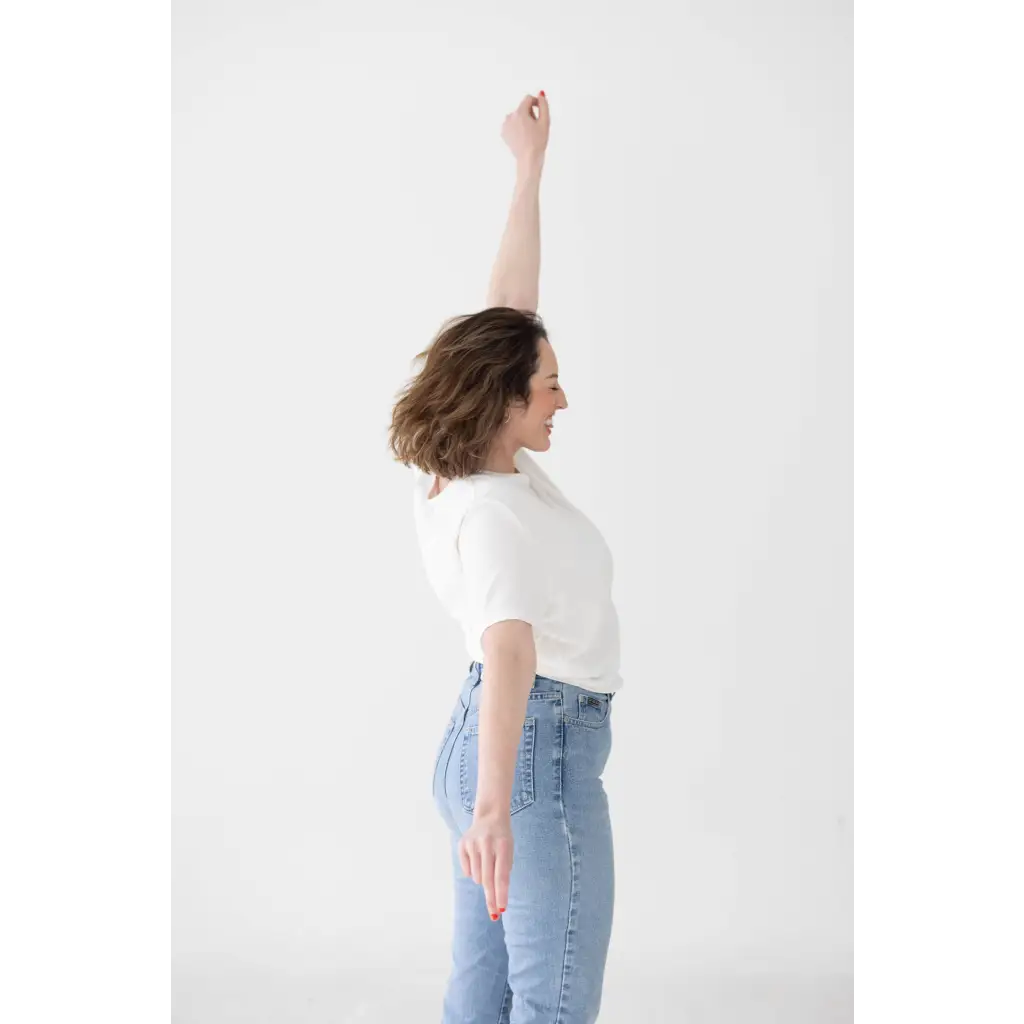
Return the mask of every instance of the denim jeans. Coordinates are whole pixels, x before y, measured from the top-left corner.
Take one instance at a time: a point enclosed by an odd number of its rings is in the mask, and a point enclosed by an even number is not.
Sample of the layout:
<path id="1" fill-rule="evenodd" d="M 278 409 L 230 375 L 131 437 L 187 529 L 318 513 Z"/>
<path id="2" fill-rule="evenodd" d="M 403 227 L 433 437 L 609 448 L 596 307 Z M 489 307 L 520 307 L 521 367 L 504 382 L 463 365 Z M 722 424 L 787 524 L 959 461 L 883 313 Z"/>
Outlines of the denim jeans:
<path id="1" fill-rule="evenodd" d="M 510 809 L 514 847 L 507 906 L 496 922 L 490 919 L 483 887 L 464 874 L 458 856 L 458 838 L 472 824 L 477 780 L 479 711 L 484 666 L 473 661 L 435 756 L 433 800 L 449 831 L 454 882 L 454 922 L 451 971 L 443 1001 L 442 1024 L 591 1024 L 597 1020 L 612 923 L 614 895 L 613 844 L 608 802 L 601 776 L 609 756 L 611 743 L 610 715 L 614 694 L 591 691 L 537 674 L 530 691 L 517 756 Z"/>

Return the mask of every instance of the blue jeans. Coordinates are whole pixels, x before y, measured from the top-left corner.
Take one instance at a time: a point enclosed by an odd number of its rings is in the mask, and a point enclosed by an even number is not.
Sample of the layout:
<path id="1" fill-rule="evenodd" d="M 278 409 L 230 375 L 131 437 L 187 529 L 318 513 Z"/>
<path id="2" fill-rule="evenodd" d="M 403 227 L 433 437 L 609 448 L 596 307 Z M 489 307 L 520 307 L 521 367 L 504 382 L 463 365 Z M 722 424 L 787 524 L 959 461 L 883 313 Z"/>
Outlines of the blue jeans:
<path id="1" fill-rule="evenodd" d="M 610 716 L 614 694 L 595 692 L 537 674 L 530 692 L 518 750 L 510 809 L 514 845 L 507 908 L 496 922 L 490 919 L 483 887 L 464 874 L 458 856 L 458 838 L 472 823 L 477 781 L 479 712 L 483 666 L 473 661 L 439 746 L 433 777 L 433 800 L 449 830 L 454 881 L 454 923 L 451 972 L 444 997 L 442 1024 L 591 1024 L 597 1019 L 612 923 L 614 894 L 613 844 L 608 802 L 601 778 L 612 746 Z"/>

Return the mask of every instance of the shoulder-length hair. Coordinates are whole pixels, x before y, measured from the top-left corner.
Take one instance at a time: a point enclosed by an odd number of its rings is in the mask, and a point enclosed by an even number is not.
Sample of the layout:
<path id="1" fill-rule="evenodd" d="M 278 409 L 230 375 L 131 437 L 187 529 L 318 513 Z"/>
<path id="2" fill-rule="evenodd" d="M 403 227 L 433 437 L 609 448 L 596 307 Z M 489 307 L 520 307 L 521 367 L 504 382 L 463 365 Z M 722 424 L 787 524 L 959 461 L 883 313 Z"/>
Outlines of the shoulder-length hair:
<path id="1" fill-rule="evenodd" d="M 538 370 L 540 339 L 548 336 L 542 320 L 538 314 L 509 307 L 491 307 L 476 313 L 448 318 L 429 346 L 414 358 L 425 362 L 418 374 L 404 387 L 393 409 L 388 445 L 396 461 L 417 465 L 422 471 L 452 480 L 480 470 L 512 404 L 530 402 L 530 379 Z"/>

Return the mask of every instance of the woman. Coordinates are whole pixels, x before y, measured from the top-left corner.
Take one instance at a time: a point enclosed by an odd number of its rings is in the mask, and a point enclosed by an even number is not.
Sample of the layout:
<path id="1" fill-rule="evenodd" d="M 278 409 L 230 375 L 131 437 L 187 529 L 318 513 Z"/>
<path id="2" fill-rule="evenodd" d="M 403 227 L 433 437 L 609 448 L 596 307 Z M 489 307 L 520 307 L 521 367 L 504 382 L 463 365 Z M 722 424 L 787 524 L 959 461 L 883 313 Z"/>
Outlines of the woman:
<path id="1" fill-rule="evenodd" d="M 461 622 L 472 661 L 435 758 L 433 799 L 450 832 L 455 888 L 453 964 L 444 999 L 443 1023 L 580 1024 L 597 1019 L 612 920 L 614 889 L 612 831 L 601 775 L 610 752 L 612 695 L 620 688 L 618 619 L 611 599 L 612 557 L 599 531 L 566 497 L 528 452 L 548 451 L 554 415 L 568 406 L 554 351 L 536 309 L 539 271 L 539 187 L 549 131 L 549 106 L 543 92 L 526 98 L 505 121 L 502 134 L 517 160 L 516 188 L 491 282 L 487 309 L 450 320 L 419 358 L 426 361 L 395 406 L 390 435 L 392 452 L 413 469 L 415 521 L 428 578 L 445 607 Z"/>

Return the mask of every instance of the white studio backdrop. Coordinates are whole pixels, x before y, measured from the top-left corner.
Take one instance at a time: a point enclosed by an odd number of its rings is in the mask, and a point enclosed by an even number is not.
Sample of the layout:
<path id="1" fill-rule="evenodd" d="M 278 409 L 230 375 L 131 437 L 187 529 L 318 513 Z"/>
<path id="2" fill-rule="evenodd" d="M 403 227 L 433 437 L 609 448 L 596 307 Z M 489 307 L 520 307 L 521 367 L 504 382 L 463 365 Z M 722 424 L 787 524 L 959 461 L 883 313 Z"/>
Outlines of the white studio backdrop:
<path id="1" fill-rule="evenodd" d="M 348 3 L 178 1 L 174 7 L 174 464 L 174 1018 L 180 1022 L 437 1020 L 449 956 L 451 884 L 447 833 L 430 800 L 433 756 L 469 663 L 459 633 L 430 592 L 415 543 L 409 469 L 392 462 L 384 444 L 393 400 L 445 317 L 481 309 L 512 193 L 513 161 L 498 132 L 523 95 L 546 89 L 553 121 L 541 196 L 541 304 L 569 402 L 541 463 L 603 531 L 614 553 L 625 685 L 615 705 L 613 750 L 605 775 L 616 847 L 616 909 L 601 1021 L 722 1019 L 802 1021 L 791 1005 L 781 1017 L 766 1010 L 779 992 L 802 992 L 808 1021 L 847 1020 L 852 951 L 852 11 L 848 3 L 768 2 L 637 3 L 604 13 L 599 6 L 377 5 L 372 16 Z"/>

